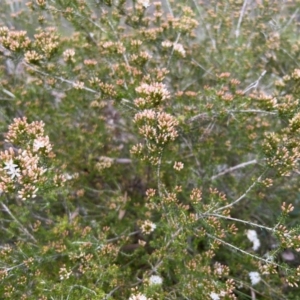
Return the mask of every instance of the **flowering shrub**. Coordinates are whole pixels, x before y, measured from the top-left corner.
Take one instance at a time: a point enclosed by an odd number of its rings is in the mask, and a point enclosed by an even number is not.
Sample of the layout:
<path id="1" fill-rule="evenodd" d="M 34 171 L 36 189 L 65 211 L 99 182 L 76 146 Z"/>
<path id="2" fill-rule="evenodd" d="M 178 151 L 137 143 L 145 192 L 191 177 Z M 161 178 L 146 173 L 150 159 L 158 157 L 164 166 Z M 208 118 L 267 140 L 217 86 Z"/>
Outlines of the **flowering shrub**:
<path id="1" fill-rule="evenodd" d="M 297 219 L 299 215 L 299 116 L 300 72 L 298 64 L 300 54 L 299 29 L 299 1 L 134 1 L 50 0 L 22 1 L 7 0 L 0 8 L 0 87 L 2 139 L 0 157 L 1 226 L 0 299 L 128 299 L 132 300 L 161 299 L 297 299 L 299 293 L 300 269 L 299 263 L 300 235 Z"/>

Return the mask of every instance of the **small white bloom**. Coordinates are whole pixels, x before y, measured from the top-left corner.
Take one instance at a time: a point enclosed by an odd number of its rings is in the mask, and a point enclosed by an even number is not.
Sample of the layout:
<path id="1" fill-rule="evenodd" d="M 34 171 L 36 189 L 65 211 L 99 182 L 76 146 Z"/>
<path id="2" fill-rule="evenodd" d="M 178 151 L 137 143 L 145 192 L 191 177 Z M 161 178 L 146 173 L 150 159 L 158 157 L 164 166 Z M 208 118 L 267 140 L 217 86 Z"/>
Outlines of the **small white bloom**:
<path id="1" fill-rule="evenodd" d="M 257 272 L 249 272 L 249 275 L 251 282 L 252 285 L 255 285 L 261 281 L 261 278 L 259 273 Z"/>
<path id="2" fill-rule="evenodd" d="M 148 8 L 150 6 L 150 2 L 147 0 L 138 0 L 138 4 L 141 4 L 144 8 Z"/>
<path id="3" fill-rule="evenodd" d="M 142 4 L 144 8 L 148 8 L 150 5 L 149 1 L 145 0 L 141 2 L 143 3 Z"/>
<path id="4" fill-rule="evenodd" d="M 162 279 L 160 276 L 156 275 L 151 275 L 149 279 L 149 284 L 152 285 L 161 285 L 163 280 Z"/>
<path id="5" fill-rule="evenodd" d="M 253 240 L 257 239 L 257 232 L 254 230 L 247 230 L 247 237 L 252 243 L 253 241 Z"/>
<path id="6" fill-rule="evenodd" d="M 253 245 L 252 248 L 255 252 L 256 251 L 259 249 L 260 245 L 260 241 L 261 240 L 257 239 L 253 241 Z"/>
<path id="7" fill-rule="evenodd" d="M 257 232 L 254 230 L 247 230 L 247 237 L 250 241 L 251 243 L 252 241 L 253 245 L 252 249 L 255 251 L 259 249 L 260 245 L 260 241 L 257 236 Z"/>
<path id="8" fill-rule="evenodd" d="M 210 295 L 211 299 L 214 300 L 220 300 L 220 299 L 219 295 L 213 292 L 211 292 Z"/>
<path id="9" fill-rule="evenodd" d="M 5 162 L 5 167 L 3 169 L 7 170 L 7 174 L 11 176 L 12 180 L 15 177 L 19 177 L 20 175 L 20 168 L 19 170 L 18 165 L 14 164 L 12 159 L 11 159 L 7 162 Z"/>
<path id="10" fill-rule="evenodd" d="M 152 232 L 156 229 L 156 224 L 155 224 L 148 220 L 147 220 L 141 225 L 141 229 L 142 233 L 146 234 L 150 234 Z"/>
<path id="11" fill-rule="evenodd" d="M 148 298 L 144 295 L 140 293 L 138 293 L 138 294 L 130 296 L 129 300 L 147 300 Z"/>
<path id="12" fill-rule="evenodd" d="M 33 145 L 33 151 L 36 152 L 41 148 L 44 148 L 46 145 L 45 140 L 42 138 L 38 138 L 34 140 Z"/>

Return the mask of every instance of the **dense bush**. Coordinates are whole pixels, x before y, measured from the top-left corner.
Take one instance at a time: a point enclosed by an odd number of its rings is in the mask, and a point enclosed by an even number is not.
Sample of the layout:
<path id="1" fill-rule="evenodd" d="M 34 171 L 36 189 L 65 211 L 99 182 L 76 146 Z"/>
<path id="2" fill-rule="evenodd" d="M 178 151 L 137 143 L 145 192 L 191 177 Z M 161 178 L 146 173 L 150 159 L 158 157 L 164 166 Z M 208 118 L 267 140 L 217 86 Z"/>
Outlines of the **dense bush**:
<path id="1" fill-rule="evenodd" d="M 299 1 L 196 1 L 178 1 L 50 0 L 23 1 L 6 0 L 7 4 L 0 7 L 0 42 L 1 78 L 0 85 L 2 148 L 0 155 L 1 226 L 0 299 L 128 299 L 132 300 L 161 299 L 298 299 L 300 235 L 298 222 L 300 211 L 299 175 L 300 143 L 300 78 Z"/>

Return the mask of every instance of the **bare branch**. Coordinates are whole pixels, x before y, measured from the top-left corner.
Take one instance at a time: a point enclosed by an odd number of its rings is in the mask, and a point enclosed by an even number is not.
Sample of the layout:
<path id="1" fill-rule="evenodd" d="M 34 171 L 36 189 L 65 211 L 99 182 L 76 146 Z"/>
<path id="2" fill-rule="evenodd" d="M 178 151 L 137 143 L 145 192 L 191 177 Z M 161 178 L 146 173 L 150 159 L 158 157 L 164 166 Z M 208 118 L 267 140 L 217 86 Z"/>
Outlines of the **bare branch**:
<path id="1" fill-rule="evenodd" d="M 246 162 L 240 164 L 229 168 L 211 177 L 211 180 L 213 180 L 221 176 L 234 171 L 238 169 L 243 168 L 247 166 L 252 164 L 256 164 L 257 162 L 257 160 L 256 159 Z"/>

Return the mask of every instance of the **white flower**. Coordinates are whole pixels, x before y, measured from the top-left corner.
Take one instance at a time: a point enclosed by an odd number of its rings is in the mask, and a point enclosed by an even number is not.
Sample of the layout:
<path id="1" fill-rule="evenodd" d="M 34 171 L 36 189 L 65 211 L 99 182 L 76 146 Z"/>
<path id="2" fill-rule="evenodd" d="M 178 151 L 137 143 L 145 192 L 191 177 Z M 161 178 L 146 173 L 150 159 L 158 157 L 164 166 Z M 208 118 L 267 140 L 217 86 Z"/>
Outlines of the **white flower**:
<path id="1" fill-rule="evenodd" d="M 247 237 L 250 241 L 251 242 L 253 243 L 252 249 L 255 251 L 259 249 L 260 245 L 260 241 L 257 236 L 257 234 L 255 230 L 247 230 Z"/>
<path id="2" fill-rule="evenodd" d="M 182 44 L 178 43 L 174 43 L 173 46 L 174 51 L 178 53 L 183 57 L 185 57 L 186 53 L 184 48 Z"/>
<path id="3" fill-rule="evenodd" d="M 150 4 L 149 0 L 138 0 L 138 4 L 142 5 L 144 8 L 148 8 L 151 4 Z"/>
<path id="4" fill-rule="evenodd" d="M 219 295 L 213 292 L 211 292 L 210 295 L 211 299 L 214 300 L 220 300 L 220 299 Z"/>
<path id="5" fill-rule="evenodd" d="M 134 295 L 130 296 L 129 300 L 147 300 L 148 298 L 144 295 L 140 293 L 136 294 L 138 295 Z"/>
<path id="6" fill-rule="evenodd" d="M 252 285 L 255 285 L 261 281 L 261 278 L 259 273 L 257 272 L 249 272 L 249 275 L 251 282 Z"/>
<path id="7" fill-rule="evenodd" d="M 148 220 L 147 220 L 141 225 L 141 229 L 142 233 L 147 234 L 149 234 L 155 230 L 156 226 L 157 225 Z"/>
<path id="8" fill-rule="evenodd" d="M 162 42 L 162 47 L 167 48 L 168 48 L 172 47 L 173 43 L 171 41 L 167 40 Z"/>
<path id="9" fill-rule="evenodd" d="M 257 234 L 255 230 L 247 230 L 247 237 L 252 243 L 253 241 L 253 240 L 257 239 Z"/>
<path id="10" fill-rule="evenodd" d="M 11 176 L 12 180 L 15 177 L 19 177 L 20 175 L 20 168 L 19 170 L 18 165 L 14 164 L 12 159 L 11 159 L 7 162 L 5 162 L 5 167 L 3 169 L 7 170 L 7 174 Z"/>
<path id="11" fill-rule="evenodd" d="M 163 280 L 162 279 L 160 276 L 156 275 L 151 275 L 149 279 L 149 284 L 152 285 L 161 285 Z"/>
<path id="12" fill-rule="evenodd" d="M 259 249 L 260 245 L 260 241 L 261 240 L 257 239 L 253 241 L 253 245 L 252 248 L 255 252 L 256 251 Z"/>
<path id="13" fill-rule="evenodd" d="M 40 138 L 35 139 L 33 143 L 33 151 L 36 152 L 41 148 L 47 147 L 46 146 L 46 140 L 42 137 L 38 137 Z"/>
<path id="14" fill-rule="evenodd" d="M 148 8 L 150 6 L 150 2 L 146 0 L 145 0 L 141 2 L 143 3 L 142 4 L 144 8 Z"/>

